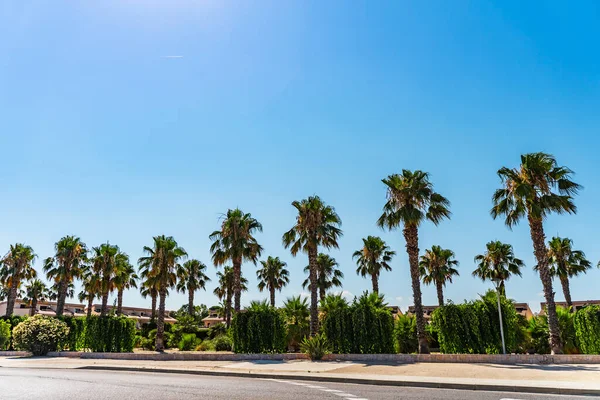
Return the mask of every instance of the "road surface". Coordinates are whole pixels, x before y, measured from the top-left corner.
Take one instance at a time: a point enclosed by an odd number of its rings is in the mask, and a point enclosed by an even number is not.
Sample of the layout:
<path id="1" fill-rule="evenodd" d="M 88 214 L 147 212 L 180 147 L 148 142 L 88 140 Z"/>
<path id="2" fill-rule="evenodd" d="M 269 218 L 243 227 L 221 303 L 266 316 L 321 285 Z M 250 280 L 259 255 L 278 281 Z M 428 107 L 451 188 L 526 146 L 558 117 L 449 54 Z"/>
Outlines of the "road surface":
<path id="1" fill-rule="evenodd" d="M 254 378 L 238 378 L 175 374 L 102 371 L 91 370 L 57 369 L 0 368 L 0 399 L 5 400 L 89 400 L 116 399 L 120 400 L 215 399 L 232 400 L 245 399 L 310 400 L 314 399 L 333 400 L 401 400 L 405 399 L 474 400 L 496 400 L 505 399 L 534 400 L 551 399 L 560 400 L 591 399 L 591 397 L 537 395 L 491 392 L 412 388 L 283 380 L 266 380 Z"/>

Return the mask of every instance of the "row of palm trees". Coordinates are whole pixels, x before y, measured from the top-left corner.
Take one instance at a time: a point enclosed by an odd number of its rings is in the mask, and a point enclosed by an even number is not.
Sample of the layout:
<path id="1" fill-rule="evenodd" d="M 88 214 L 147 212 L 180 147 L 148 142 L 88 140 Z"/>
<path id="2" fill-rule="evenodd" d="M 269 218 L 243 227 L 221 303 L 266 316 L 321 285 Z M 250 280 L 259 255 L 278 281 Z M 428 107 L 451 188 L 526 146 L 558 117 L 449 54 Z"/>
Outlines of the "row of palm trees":
<path id="1" fill-rule="evenodd" d="M 543 220 L 552 213 L 576 213 L 573 197 L 581 187 L 571 180 L 572 171 L 557 164 L 553 156 L 543 153 L 532 153 L 521 156 L 521 164 L 515 168 L 501 168 L 498 172 L 502 186 L 493 194 L 491 214 L 494 219 L 501 218 L 510 229 L 526 218 L 529 224 L 536 262 L 546 300 L 552 353 L 560 353 L 561 345 L 552 282 L 553 275 L 559 276 L 569 303 L 568 278 L 578 268 L 583 271 L 590 266 L 582 252 L 573 251 L 570 239 L 553 238 L 547 248 Z M 428 172 L 404 170 L 399 174 L 392 174 L 382 180 L 386 188 L 387 198 L 377 224 L 386 230 L 402 229 L 408 255 L 420 353 L 428 353 L 420 282 L 436 285 L 439 303 L 443 304 L 443 286 L 458 274 L 453 251 L 436 246 L 419 255 L 419 228 L 426 220 L 436 225 L 451 217 L 449 200 L 435 191 Z M 65 302 L 76 278 L 83 279 L 84 296 L 90 303 L 96 297 L 102 298 L 102 314 L 106 314 L 108 294 L 117 289 L 121 300 L 123 290 L 136 286 L 137 276 L 127 257 L 118 247 L 107 243 L 93 249 L 90 261 L 86 246 L 78 237 L 68 236 L 55 243 L 56 254 L 44 261 L 44 271 L 54 285 L 57 301 L 57 315 L 62 314 Z M 333 208 L 316 195 L 291 203 L 297 213 L 294 224 L 282 237 L 283 246 L 294 256 L 304 252 L 308 259 L 308 278 L 302 285 L 310 290 L 310 335 L 316 335 L 318 328 L 318 302 L 332 286 L 341 286 L 342 275 L 335 260 L 320 251 L 338 248 L 338 241 L 342 235 L 341 220 Z M 142 295 L 151 297 L 154 311 L 158 299 L 156 349 L 163 350 L 164 314 L 165 298 L 172 287 L 188 292 L 191 313 L 194 292 L 204 288 L 209 279 L 205 274 L 206 266 L 197 260 L 186 260 L 187 254 L 172 237 L 156 236 L 152 247 L 144 247 L 144 255 L 138 261 Z M 224 302 L 227 324 L 231 318 L 232 301 L 234 314 L 240 311 L 241 297 L 247 282 L 242 275 L 242 264 L 247 261 L 257 265 L 263 251 L 254 234 L 262 231 L 262 225 L 250 214 L 234 208 L 223 216 L 220 228 L 210 235 L 212 263 L 224 269 L 218 273 L 219 285 L 214 293 Z M 498 279 L 504 291 L 504 282 L 512 275 L 519 275 L 524 262 L 514 257 L 512 246 L 498 242 L 489 242 L 485 253 L 475 257 L 478 267 L 472 274 L 483 279 Z M 3 260 L 0 277 L 7 290 L 8 304 L 13 306 L 21 280 L 36 278 L 31 266 L 36 256 L 28 245 L 14 245 Z M 363 240 L 363 247 L 352 255 L 357 263 L 357 273 L 372 280 L 373 292 L 377 292 L 380 272 L 390 269 L 390 261 L 395 254 L 379 237 L 369 236 Z M 268 257 L 257 272 L 260 290 L 269 290 L 271 303 L 275 304 L 275 293 L 289 282 L 289 274 L 280 258 Z"/>

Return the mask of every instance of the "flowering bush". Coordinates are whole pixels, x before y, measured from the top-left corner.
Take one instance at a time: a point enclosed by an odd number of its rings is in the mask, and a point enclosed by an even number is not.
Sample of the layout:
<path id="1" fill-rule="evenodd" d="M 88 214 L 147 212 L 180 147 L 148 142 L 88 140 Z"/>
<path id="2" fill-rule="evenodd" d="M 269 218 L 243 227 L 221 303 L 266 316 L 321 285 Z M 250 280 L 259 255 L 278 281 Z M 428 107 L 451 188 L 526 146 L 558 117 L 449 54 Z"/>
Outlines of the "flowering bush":
<path id="1" fill-rule="evenodd" d="M 45 355 L 49 352 L 57 350 L 60 343 L 65 343 L 68 337 L 69 329 L 65 323 L 57 319 L 40 315 L 36 315 L 18 324 L 13 330 L 13 344 L 16 349 L 30 351 L 34 356 Z"/>

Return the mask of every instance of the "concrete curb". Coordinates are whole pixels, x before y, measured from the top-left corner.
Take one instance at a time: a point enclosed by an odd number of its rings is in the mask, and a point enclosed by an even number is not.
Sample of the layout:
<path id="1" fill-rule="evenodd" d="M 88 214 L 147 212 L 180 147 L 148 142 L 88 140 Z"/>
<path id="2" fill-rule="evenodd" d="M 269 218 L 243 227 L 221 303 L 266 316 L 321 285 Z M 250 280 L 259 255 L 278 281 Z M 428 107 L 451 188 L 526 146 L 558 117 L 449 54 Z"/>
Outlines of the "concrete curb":
<path id="1" fill-rule="evenodd" d="M 273 373 L 264 373 L 203 370 L 189 370 L 154 368 L 132 367 L 100 366 L 82 366 L 76 369 L 112 371 L 156 373 L 181 374 L 226 377 L 293 380 L 300 381 L 310 381 L 336 383 L 376 385 L 383 386 L 414 387 L 418 388 L 468 390 L 477 391 L 509 392 L 539 394 L 600 396 L 600 389 L 557 388 L 538 386 L 523 386 L 491 384 L 485 383 L 480 384 L 468 383 L 457 383 L 426 381 L 407 381 L 353 377 L 313 375 L 304 375 Z"/>

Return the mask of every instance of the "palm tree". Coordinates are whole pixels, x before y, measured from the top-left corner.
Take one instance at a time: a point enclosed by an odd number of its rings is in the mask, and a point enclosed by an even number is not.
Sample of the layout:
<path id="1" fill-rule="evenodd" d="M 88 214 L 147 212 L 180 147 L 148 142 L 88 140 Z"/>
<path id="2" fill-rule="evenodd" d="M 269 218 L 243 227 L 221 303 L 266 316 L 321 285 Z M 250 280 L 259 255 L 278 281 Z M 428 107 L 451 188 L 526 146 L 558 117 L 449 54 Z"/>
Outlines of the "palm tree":
<path id="1" fill-rule="evenodd" d="M 454 267 L 459 265 L 458 261 L 454 259 L 455 255 L 454 252 L 448 249 L 443 249 L 439 246 L 435 245 L 430 249 L 426 250 L 425 254 L 421 257 L 419 265 L 419 271 L 424 284 L 435 284 L 437 292 L 439 306 L 444 306 L 443 288 L 447 282 L 452 283 L 452 276 L 459 276 L 459 271 Z"/>
<path id="2" fill-rule="evenodd" d="M 487 280 L 494 281 L 500 281 L 499 288 L 501 295 L 506 296 L 505 285 L 505 281 L 509 279 L 512 275 L 522 276 L 521 270 L 525 265 L 521 259 L 515 258 L 512 245 L 503 243 L 500 241 L 491 241 L 486 244 L 486 252 L 476 256 L 474 260 L 478 267 L 472 273 L 473 276 L 478 277 L 483 281 Z"/>
<path id="3" fill-rule="evenodd" d="M 333 207 L 327 205 L 317 196 L 311 196 L 306 199 L 292 202 L 292 206 L 298 211 L 295 224 L 288 232 L 284 233 L 282 240 L 285 248 L 290 248 L 291 255 L 295 256 L 301 251 L 307 253 L 309 261 L 309 278 L 311 294 L 311 303 L 310 332 L 311 336 L 316 336 L 318 328 L 318 256 L 319 245 L 328 249 L 339 247 L 338 240 L 342 235 L 340 218 Z"/>
<path id="4" fill-rule="evenodd" d="M 18 292 L 23 281 L 35 278 L 37 274 L 33 267 L 33 263 L 37 256 L 30 246 L 19 243 L 10 246 L 10 250 L 0 261 L 0 279 L 8 290 L 6 314 L 7 317 L 12 316 Z"/>
<path id="5" fill-rule="evenodd" d="M 145 299 L 150 296 L 151 300 L 151 320 L 154 321 L 156 317 L 156 308 L 158 296 L 158 291 L 155 279 L 145 279 L 140 286 L 140 292 L 141 296 Z M 142 274 L 142 280 L 144 277 Z"/>
<path id="6" fill-rule="evenodd" d="M 334 287 L 342 287 L 342 280 L 344 276 L 341 270 L 337 268 L 339 265 L 334 258 L 320 252 L 317 257 L 317 285 L 316 285 L 319 295 L 319 300 L 323 301 L 328 290 Z M 302 287 L 312 291 L 309 277 L 303 281 Z M 310 264 L 304 268 L 304 272 L 310 273 Z"/>
<path id="7" fill-rule="evenodd" d="M 253 235 L 257 232 L 262 232 L 262 225 L 248 213 L 243 213 L 240 209 L 228 210 L 228 211 L 221 225 L 221 229 L 212 233 L 209 237 L 213 242 L 210 249 L 214 266 L 221 266 L 229 261 L 233 264 L 234 280 L 234 310 L 236 313 L 240 311 L 241 303 L 241 294 L 242 290 L 241 285 L 241 266 L 244 261 L 249 261 L 256 265 L 263 249 L 258 243 Z"/>
<path id="8" fill-rule="evenodd" d="M 425 321 L 422 306 L 422 299 L 420 283 L 419 265 L 418 228 L 424 220 L 428 220 L 437 225 L 445 218 L 449 218 L 451 214 L 449 210 L 450 203 L 445 197 L 434 191 L 433 185 L 429 179 L 429 174 L 420 170 L 412 171 L 403 169 L 402 174 L 393 174 L 382 180 L 387 189 L 387 201 L 383 208 L 383 213 L 376 223 L 381 227 L 391 230 L 402 227 L 408 253 L 417 326 L 417 333 L 419 344 L 419 353 L 429 353 L 425 327 Z"/>
<path id="9" fill-rule="evenodd" d="M 64 309 L 64 305 L 71 286 L 73 285 L 73 280 L 80 277 L 83 268 L 87 260 L 87 249 L 86 244 L 82 242 L 80 238 L 75 236 L 65 236 L 55 243 L 55 255 L 45 260 L 43 269 L 46 274 L 47 278 L 55 284 L 57 297 L 56 316 L 62 316 Z"/>
<path id="10" fill-rule="evenodd" d="M 122 308 L 124 291 L 133 288 L 137 288 L 137 281 L 139 278 L 135 271 L 134 266 L 130 263 L 129 256 L 124 253 L 119 253 L 116 257 L 116 270 L 114 278 L 114 286 L 117 291 L 117 308 L 116 315 L 122 315 Z"/>
<path id="11" fill-rule="evenodd" d="M 99 283 L 101 302 L 102 300 L 101 311 L 101 316 L 106 316 L 108 312 L 108 299 L 110 294 L 115 288 L 115 283 L 114 279 L 117 271 L 117 258 L 123 256 L 119 256 L 120 252 L 119 247 L 115 245 L 110 245 L 108 242 L 92 249 L 92 262 L 94 270 L 98 271 L 100 278 L 100 285 Z"/>
<path id="12" fill-rule="evenodd" d="M 275 307 L 275 291 L 279 289 L 279 291 L 289 283 L 289 271 L 285 268 L 287 264 L 279 259 L 279 257 L 273 257 L 269 256 L 266 261 L 261 261 L 262 268 L 256 271 L 258 282 L 258 288 L 261 292 L 266 288 L 270 294 L 270 302 L 272 307 Z"/>
<path id="13" fill-rule="evenodd" d="M 48 296 L 48 290 L 44 282 L 38 279 L 33 279 L 26 285 L 25 290 L 25 296 L 24 300 L 30 308 L 29 316 L 34 316 L 36 312 L 38 301 L 45 301 Z"/>
<path id="14" fill-rule="evenodd" d="M 90 265 L 87 265 L 82 274 L 82 289 L 78 295 L 78 300 L 82 303 L 87 302 L 87 306 L 86 310 L 88 319 L 92 315 L 93 303 L 94 299 L 98 296 L 99 290 L 99 285 L 100 281 L 99 276 L 95 273 Z"/>
<path id="15" fill-rule="evenodd" d="M 282 309 L 287 325 L 287 337 L 288 347 L 293 350 L 297 349 L 302 341 L 309 333 L 309 319 L 310 313 L 307 301 L 307 299 L 297 296 L 295 297 L 287 298 Z"/>
<path id="16" fill-rule="evenodd" d="M 205 273 L 207 266 L 203 263 L 195 259 L 191 259 L 178 267 L 177 272 L 178 277 L 177 290 L 183 293 L 188 292 L 188 312 L 190 316 L 194 316 L 194 293 L 200 289 L 205 290 L 206 283 L 211 280 Z"/>
<path id="17" fill-rule="evenodd" d="M 164 351 L 165 346 L 164 341 L 164 329 L 165 303 L 168 289 L 176 284 L 176 270 L 180 263 L 187 255 L 186 251 L 181 247 L 177 243 L 173 237 L 161 235 L 153 238 L 154 242 L 153 247 L 145 246 L 143 249 L 145 256 L 141 257 L 138 262 L 142 268 L 147 268 L 149 271 L 148 276 L 157 279 L 158 287 L 159 301 L 155 347 L 156 351 Z"/>
<path id="18" fill-rule="evenodd" d="M 357 267 L 356 273 L 365 278 L 368 274 L 371 278 L 373 291 L 375 293 L 379 293 L 379 277 L 382 270 L 391 271 L 391 267 L 389 264 L 392 258 L 396 253 L 390 249 L 380 237 L 368 236 L 367 238 L 363 238 L 363 247 L 353 253 L 353 259 L 356 259 Z"/>
<path id="19" fill-rule="evenodd" d="M 220 300 L 224 302 L 224 313 L 227 328 L 229 328 L 231 323 L 231 316 L 232 300 L 234 292 L 234 274 L 232 266 L 224 266 L 223 271 L 218 271 L 217 276 L 219 285 L 213 292 Z M 240 280 L 241 291 L 247 291 L 247 280 L 241 275 Z"/>
<path id="20" fill-rule="evenodd" d="M 573 241 L 567 238 L 553 237 L 548 243 L 548 262 L 551 276 L 558 277 L 561 283 L 565 300 L 571 311 L 573 311 L 569 279 L 582 273 L 586 273 L 592 266 L 591 262 L 587 260 L 584 252 L 579 250 L 572 250 Z M 536 270 L 540 269 L 536 265 Z"/>
<path id="21" fill-rule="evenodd" d="M 576 213 L 576 207 L 573 201 L 573 197 L 579 190 L 581 186 L 571 180 L 572 171 L 565 167 L 558 166 L 555 158 L 551 155 L 539 152 L 521 155 L 521 166 L 511 169 L 504 167 L 498 170 L 498 175 L 502 182 L 502 187 L 494 193 L 491 214 L 494 219 L 504 215 L 506 224 L 510 229 L 517 224 L 522 218 L 526 217 L 528 221 L 536 259 L 546 301 L 547 307 L 551 354 L 562 354 L 562 347 L 552 284 L 552 279 L 548 263 L 548 253 L 545 243 L 543 221 L 550 213 Z"/>

